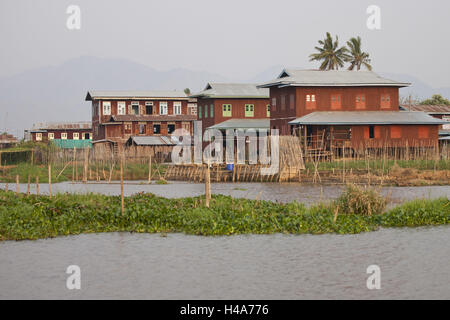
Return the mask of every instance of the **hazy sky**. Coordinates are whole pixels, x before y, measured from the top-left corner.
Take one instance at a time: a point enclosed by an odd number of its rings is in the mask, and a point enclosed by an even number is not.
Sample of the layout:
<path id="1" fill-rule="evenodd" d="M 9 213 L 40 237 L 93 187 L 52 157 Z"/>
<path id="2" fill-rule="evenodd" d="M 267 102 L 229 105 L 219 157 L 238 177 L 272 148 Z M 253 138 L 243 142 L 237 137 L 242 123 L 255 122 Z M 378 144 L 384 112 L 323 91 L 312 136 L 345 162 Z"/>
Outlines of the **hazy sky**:
<path id="1" fill-rule="evenodd" d="M 363 50 L 370 52 L 375 71 L 411 74 L 436 87 L 450 86 L 450 40 L 450 0 L 413 1 L 409 0 L 342 0 L 300 1 L 276 0 L 166 0 L 162 1 L 126 0 L 0 0 L 0 76 L 12 75 L 33 68 L 59 64 L 69 59 L 83 55 L 122 58 L 138 62 L 160 70 L 181 68 L 218 73 L 233 79 L 249 78 L 255 74 L 275 65 L 307 67 L 316 67 L 317 63 L 308 62 L 308 57 L 319 39 L 323 38 L 326 31 L 339 35 L 342 44 L 352 36 L 360 35 L 363 40 Z M 381 30 L 369 30 L 366 26 L 366 8 L 373 3 L 381 8 Z M 81 30 L 70 31 L 66 28 L 67 8 L 71 4 L 81 7 Z"/>

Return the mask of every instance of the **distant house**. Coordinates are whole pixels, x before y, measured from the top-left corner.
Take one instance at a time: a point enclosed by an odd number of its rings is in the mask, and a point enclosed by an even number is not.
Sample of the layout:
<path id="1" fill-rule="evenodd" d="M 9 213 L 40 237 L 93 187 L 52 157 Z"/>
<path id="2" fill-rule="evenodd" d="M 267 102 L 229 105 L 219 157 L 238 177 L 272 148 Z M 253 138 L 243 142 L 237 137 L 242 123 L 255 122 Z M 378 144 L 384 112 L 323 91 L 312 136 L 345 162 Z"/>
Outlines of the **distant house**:
<path id="1" fill-rule="evenodd" d="M 415 111 L 424 112 L 433 117 L 439 119 L 441 119 L 447 122 L 442 124 L 439 131 L 439 135 L 441 140 L 447 140 L 450 135 L 450 105 L 401 105 L 399 110 Z"/>
<path id="2" fill-rule="evenodd" d="M 276 79 L 258 86 L 270 89 L 270 103 L 271 107 L 270 122 L 271 129 L 279 129 L 281 135 L 297 134 L 308 137 L 307 144 L 316 146 L 319 139 L 327 149 L 331 146 L 338 147 L 343 145 L 357 147 L 364 145 L 376 146 L 393 145 L 404 145 L 407 141 L 411 147 L 416 143 L 423 145 L 434 145 L 438 138 L 438 129 L 442 121 L 422 112 L 399 111 L 399 88 L 408 86 L 408 83 L 402 83 L 383 78 L 370 71 L 329 71 L 285 69 Z"/>
<path id="3" fill-rule="evenodd" d="M 92 115 L 93 141 L 94 147 L 101 146 L 107 146 L 111 147 L 116 151 L 123 147 L 129 140 L 133 145 L 133 137 L 163 136 L 167 137 L 173 134 L 176 129 L 184 129 L 192 134 L 193 128 L 193 121 L 197 119 L 196 100 L 195 98 L 187 96 L 183 91 L 89 91 L 86 97 L 86 101 L 92 101 Z"/>
<path id="4" fill-rule="evenodd" d="M 202 121 L 202 125 L 203 131 L 208 128 L 224 129 L 225 128 L 232 129 L 247 127 L 260 127 L 262 124 L 266 130 L 268 128 L 270 116 L 269 99 L 269 89 L 259 88 L 255 84 L 233 83 L 208 83 L 203 91 L 191 95 L 197 98 L 197 102 L 198 120 Z M 241 125 L 245 123 L 245 127 Z"/>
<path id="5" fill-rule="evenodd" d="M 13 135 L 5 133 L 1 133 L 3 134 L 0 134 L 0 149 L 8 148 L 13 147 L 19 143 L 18 139 L 13 136 Z"/>
<path id="6" fill-rule="evenodd" d="M 91 146 L 92 134 L 92 129 L 91 122 L 50 122 L 46 123 L 37 123 L 33 125 L 33 128 L 28 131 L 31 136 L 31 140 L 35 142 L 52 142 L 56 145 L 62 148 L 85 148 Z"/>

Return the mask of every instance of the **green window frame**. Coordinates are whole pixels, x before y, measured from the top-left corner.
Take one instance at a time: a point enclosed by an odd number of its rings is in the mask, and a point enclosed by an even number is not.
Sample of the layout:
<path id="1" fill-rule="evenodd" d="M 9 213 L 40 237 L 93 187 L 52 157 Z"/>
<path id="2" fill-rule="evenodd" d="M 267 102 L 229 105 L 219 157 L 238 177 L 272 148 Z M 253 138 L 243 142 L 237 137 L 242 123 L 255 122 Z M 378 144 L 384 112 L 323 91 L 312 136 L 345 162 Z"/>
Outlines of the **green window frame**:
<path id="1" fill-rule="evenodd" d="M 206 104 L 204 107 L 204 118 L 208 118 L 208 107 Z"/>
<path id="2" fill-rule="evenodd" d="M 266 109 L 266 116 L 269 117 L 270 117 L 270 106 L 271 105 L 267 104 Z"/>
<path id="3" fill-rule="evenodd" d="M 210 106 L 210 117 L 213 118 L 214 116 L 214 106 L 212 103 Z"/>
<path id="4" fill-rule="evenodd" d="M 245 104 L 245 117 L 254 117 L 254 105 L 252 104 Z"/>
<path id="5" fill-rule="evenodd" d="M 200 106 L 198 106 L 198 118 L 201 119 L 202 119 L 202 107 Z"/>
<path id="6" fill-rule="evenodd" d="M 230 104 L 223 104 L 222 109 L 222 113 L 223 117 L 231 117 L 232 115 L 232 105 Z"/>

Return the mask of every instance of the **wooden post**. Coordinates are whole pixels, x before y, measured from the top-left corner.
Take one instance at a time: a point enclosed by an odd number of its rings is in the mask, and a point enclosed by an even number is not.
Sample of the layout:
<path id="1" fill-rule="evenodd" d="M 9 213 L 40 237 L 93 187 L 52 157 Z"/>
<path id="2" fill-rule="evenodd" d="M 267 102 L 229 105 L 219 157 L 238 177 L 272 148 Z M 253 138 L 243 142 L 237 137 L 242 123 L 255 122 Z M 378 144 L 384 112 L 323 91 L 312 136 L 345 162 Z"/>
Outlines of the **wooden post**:
<path id="1" fill-rule="evenodd" d="M 30 175 L 28 175 L 28 179 L 27 192 L 28 197 L 30 194 L 30 179 L 31 179 Z"/>
<path id="2" fill-rule="evenodd" d="M 83 183 L 86 183 L 88 178 L 88 166 L 89 152 L 89 148 L 85 148 L 84 153 L 84 166 L 83 179 Z"/>
<path id="3" fill-rule="evenodd" d="M 9 191 L 9 187 L 8 182 L 6 182 L 5 189 L 6 193 L 7 192 Z"/>
<path id="4" fill-rule="evenodd" d="M 36 176 L 36 195 L 39 195 L 39 176 Z"/>
<path id="5" fill-rule="evenodd" d="M 152 156 L 150 152 L 149 159 L 149 171 L 148 180 L 148 184 L 151 184 L 152 168 Z"/>
<path id="6" fill-rule="evenodd" d="M 123 175 L 123 155 L 120 160 L 120 172 L 121 196 L 121 211 L 122 217 L 124 214 L 124 192 Z"/>
<path id="7" fill-rule="evenodd" d="M 16 195 L 18 195 L 19 191 L 19 175 L 16 175 Z"/>
<path id="8" fill-rule="evenodd" d="M 75 155 L 76 149 L 74 146 L 73 153 L 72 169 L 72 184 L 75 180 Z"/>
<path id="9" fill-rule="evenodd" d="M 206 201 L 205 204 L 209 209 L 211 193 L 210 186 L 210 174 L 209 161 L 207 165 L 207 170 L 205 171 L 206 175 L 205 180 L 205 197 Z"/>
<path id="10" fill-rule="evenodd" d="M 49 197 L 52 198 L 51 185 L 51 164 L 49 164 L 48 167 L 48 177 L 49 193 Z"/>

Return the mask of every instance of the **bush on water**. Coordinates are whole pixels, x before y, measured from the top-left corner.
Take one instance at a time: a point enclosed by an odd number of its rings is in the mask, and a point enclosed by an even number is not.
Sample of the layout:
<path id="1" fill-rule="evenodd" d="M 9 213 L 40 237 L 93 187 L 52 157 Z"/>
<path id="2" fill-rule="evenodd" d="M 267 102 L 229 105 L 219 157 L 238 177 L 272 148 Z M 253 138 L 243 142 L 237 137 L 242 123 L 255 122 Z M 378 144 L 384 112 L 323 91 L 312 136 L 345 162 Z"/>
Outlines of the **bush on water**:
<path id="1" fill-rule="evenodd" d="M 137 232 L 154 233 L 183 232 L 187 234 L 204 235 L 261 234 L 279 233 L 300 234 L 308 233 L 313 234 L 333 233 L 350 234 L 376 230 L 380 227 L 405 227 L 448 224 L 450 220 L 450 201 L 446 198 L 408 202 L 383 214 L 369 214 L 358 205 L 352 212 L 346 210 L 346 214 L 339 214 L 335 223 L 334 218 L 336 203 L 320 204 L 308 208 L 297 202 L 283 204 L 259 200 L 237 199 L 228 196 L 212 195 L 210 209 L 204 206 L 204 197 L 169 199 L 149 194 L 139 194 L 125 198 L 125 213 L 121 214 L 120 196 L 110 196 L 95 194 L 57 194 L 52 197 L 20 194 L 0 190 L 0 240 L 19 240 L 44 238 L 74 234 L 104 232 Z"/>

